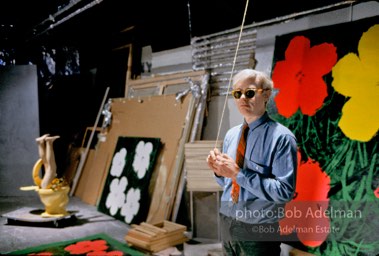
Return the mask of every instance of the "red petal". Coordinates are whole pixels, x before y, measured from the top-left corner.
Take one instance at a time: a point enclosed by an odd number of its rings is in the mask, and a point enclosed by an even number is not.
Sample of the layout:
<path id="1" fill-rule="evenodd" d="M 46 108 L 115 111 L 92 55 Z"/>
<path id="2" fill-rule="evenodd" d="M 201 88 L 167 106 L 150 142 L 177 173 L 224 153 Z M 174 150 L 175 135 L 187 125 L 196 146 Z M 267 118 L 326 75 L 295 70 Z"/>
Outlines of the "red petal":
<path id="1" fill-rule="evenodd" d="M 285 60 L 277 62 L 274 69 L 272 78 L 274 83 L 274 87 L 278 88 L 279 92 L 275 99 L 279 114 L 288 118 L 294 114 L 299 107 L 304 115 L 313 115 L 322 107 L 324 100 L 327 96 L 327 87 L 322 77 L 331 71 L 337 60 L 336 48 L 333 44 L 325 43 L 310 47 L 310 40 L 303 36 L 296 36 L 290 42 L 285 53 Z"/>
<path id="2" fill-rule="evenodd" d="M 286 60 L 290 60 L 295 63 L 298 63 L 298 65 L 302 65 L 304 58 L 305 55 L 307 55 L 310 48 L 310 40 L 307 38 L 303 36 L 295 36 L 290 42 L 286 50 L 285 55 Z"/>
<path id="3" fill-rule="evenodd" d="M 296 185 L 297 196 L 295 200 L 304 201 L 329 201 L 327 195 L 329 191 L 330 187 L 330 179 L 328 175 L 324 173 L 317 162 L 313 162 L 313 161 L 309 159 L 305 164 L 301 164 L 298 168 L 297 178 Z"/>
<path id="4" fill-rule="evenodd" d="M 299 102 L 300 108 L 302 113 L 306 115 L 313 116 L 322 106 L 324 101 L 327 96 L 327 87 L 324 81 L 319 77 L 306 76 L 303 80 L 301 86 L 301 92 L 299 96 Z"/>
<path id="5" fill-rule="evenodd" d="M 276 64 L 273 74 L 274 87 L 280 89 L 274 100 L 278 109 L 278 113 L 288 118 L 294 114 L 297 110 L 299 106 L 298 96 L 299 88 L 298 82 L 295 78 L 295 74 L 288 71 L 294 69 L 288 69 L 289 61 L 283 61 Z"/>
<path id="6" fill-rule="evenodd" d="M 337 61 L 337 57 L 336 48 L 333 44 L 325 43 L 319 45 L 313 46 L 308 53 L 306 57 L 306 61 L 303 68 L 305 74 L 315 76 L 321 77 L 329 73 Z"/>
<path id="7" fill-rule="evenodd" d="M 379 198 L 379 187 L 374 191 L 374 195 L 378 198 Z"/>
<path id="8" fill-rule="evenodd" d="M 304 231 L 302 232 L 298 232 L 297 235 L 301 242 L 305 245 L 312 247 L 316 247 L 321 245 L 326 239 L 331 232 L 330 229 L 330 223 L 329 218 L 325 217 L 310 217 L 306 218 L 299 219 L 299 227 L 298 231 Z M 316 214 L 317 209 L 313 207 L 312 213 Z"/>

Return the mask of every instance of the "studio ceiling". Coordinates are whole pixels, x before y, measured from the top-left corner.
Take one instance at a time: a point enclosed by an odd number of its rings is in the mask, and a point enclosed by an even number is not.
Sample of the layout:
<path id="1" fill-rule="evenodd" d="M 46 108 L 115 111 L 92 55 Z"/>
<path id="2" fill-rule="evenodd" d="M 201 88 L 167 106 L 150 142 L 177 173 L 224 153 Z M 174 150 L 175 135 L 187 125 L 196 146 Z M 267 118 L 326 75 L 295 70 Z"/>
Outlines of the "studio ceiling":
<path id="1" fill-rule="evenodd" d="M 105 41 L 111 36 L 123 30 L 133 28 L 137 31 L 134 38 L 142 45 L 152 45 L 154 51 L 170 49 L 190 44 L 191 37 L 210 34 L 237 27 L 241 24 L 246 1 L 242 0 L 165 0 L 161 1 L 143 0 L 57 0 L 5 0 L 0 2 L 0 47 L 12 47 L 41 40 L 72 41 L 83 41 L 87 43 L 99 41 Z M 326 0 L 309 1 L 295 0 L 279 1 L 275 0 L 250 0 L 245 25 L 299 12 L 348 1 Z"/>

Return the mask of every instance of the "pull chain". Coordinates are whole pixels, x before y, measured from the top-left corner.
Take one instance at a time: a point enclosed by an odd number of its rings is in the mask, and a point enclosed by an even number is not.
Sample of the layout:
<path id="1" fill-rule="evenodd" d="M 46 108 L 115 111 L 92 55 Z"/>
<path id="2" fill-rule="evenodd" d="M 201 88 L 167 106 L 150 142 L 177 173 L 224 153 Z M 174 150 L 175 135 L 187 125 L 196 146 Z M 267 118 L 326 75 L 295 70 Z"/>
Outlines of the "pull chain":
<path id="1" fill-rule="evenodd" d="M 220 121 L 219 124 L 217 135 L 214 148 L 215 147 L 216 149 L 218 142 L 219 138 L 222 124 L 227 103 L 228 96 L 230 91 L 231 84 L 234 72 L 236 60 L 237 58 L 239 47 L 242 35 L 244 25 L 248 7 L 249 1 L 250 0 L 246 0 L 246 4 L 245 8 L 242 22 L 239 34 L 239 36 L 235 53 L 233 61 L 232 70 L 230 76 L 226 94 L 223 108 Z"/>

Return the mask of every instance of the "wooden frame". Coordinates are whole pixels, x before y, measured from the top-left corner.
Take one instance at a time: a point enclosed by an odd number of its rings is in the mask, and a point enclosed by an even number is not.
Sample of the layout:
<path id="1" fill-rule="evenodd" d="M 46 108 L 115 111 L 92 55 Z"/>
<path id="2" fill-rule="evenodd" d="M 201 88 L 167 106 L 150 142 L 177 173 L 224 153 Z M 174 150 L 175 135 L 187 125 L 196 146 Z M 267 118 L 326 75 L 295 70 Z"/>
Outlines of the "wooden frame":
<path id="1" fill-rule="evenodd" d="M 128 44 L 118 47 L 112 49 L 112 52 L 122 50 L 126 48 L 129 48 L 128 60 L 127 63 L 125 79 L 125 84 L 128 84 L 131 78 L 132 72 L 132 59 L 133 55 L 132 53 L 133 49 L 132 44 Z"/>
<path id="2" fill-rule="evenodd" d="M 157 75 L 153 77 L 149 78 L 142 79 L 136 80 L 131 80 L 126 84 L 125 93 L 125 98 L 132 98 L 148 96 L 159 95 L 163 95 L 174 94 L 183 88 L 188 87 L 188 81 L 184 80 L 190 78 L 194 82 L 202 82 L 203 77 L 207 73 L 204 71 L 198 71 L 194 72 L 192 71 L 190 72 L 185 72 L 163 75 Z"/>

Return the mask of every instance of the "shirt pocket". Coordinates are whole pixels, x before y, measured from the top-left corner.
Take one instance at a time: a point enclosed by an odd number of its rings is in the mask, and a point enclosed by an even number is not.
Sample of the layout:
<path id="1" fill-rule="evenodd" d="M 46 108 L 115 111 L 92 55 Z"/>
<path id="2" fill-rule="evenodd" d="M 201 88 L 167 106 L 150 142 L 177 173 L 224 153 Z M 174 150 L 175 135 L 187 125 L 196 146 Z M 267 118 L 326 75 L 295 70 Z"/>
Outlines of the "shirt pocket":
<path id="1" fill-rule="evenodd" d="M 271 169 L 273 169 L 269 166 L 267 166 L 263 164 L 257 162 L 250 159 L 247 164 L 247 168 L 251 170 L 261 174 L 265 177 L 272 177 Z"/>

